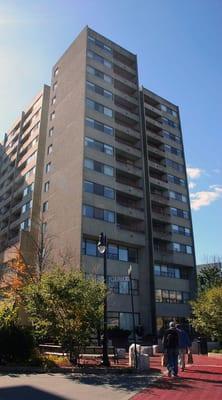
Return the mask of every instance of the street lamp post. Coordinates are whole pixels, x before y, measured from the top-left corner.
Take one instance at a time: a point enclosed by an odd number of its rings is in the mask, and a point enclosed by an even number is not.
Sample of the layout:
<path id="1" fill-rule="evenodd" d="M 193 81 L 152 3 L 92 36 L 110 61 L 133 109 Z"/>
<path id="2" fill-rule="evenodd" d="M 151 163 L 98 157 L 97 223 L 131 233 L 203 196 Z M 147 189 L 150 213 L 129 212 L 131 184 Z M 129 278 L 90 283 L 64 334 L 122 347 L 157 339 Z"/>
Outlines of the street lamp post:
<path id="1" fill-rule="evenodd" d="M 134 304 L 133 294 L 132 287 L 132 267 L 131 264 L 128 270 L 129 281 L 130 287 L 131 303 L 132 311 L 133 329 L 133 339 L 135 347 L 135 367 L 137 370 L 138 364 L 137 350 L 136 341 L 136 336 L 135 321 Z"/>
<path id="2" fill-rule="evenodd" d="M 107 293 L 104 297 L 104 324 L 103 345 L 103 365 L 108 367 L 109 366 L 110 366 L 108 355 L 108 348 L 107 344 L 108 340 L 107 335 Z M 102 232 L 99 236 L 99 240 L 97 246 L 99 253 L 103 255 L 104 263 L 104 283 L 107 288 L 107 241 L 106 236 Z"/>

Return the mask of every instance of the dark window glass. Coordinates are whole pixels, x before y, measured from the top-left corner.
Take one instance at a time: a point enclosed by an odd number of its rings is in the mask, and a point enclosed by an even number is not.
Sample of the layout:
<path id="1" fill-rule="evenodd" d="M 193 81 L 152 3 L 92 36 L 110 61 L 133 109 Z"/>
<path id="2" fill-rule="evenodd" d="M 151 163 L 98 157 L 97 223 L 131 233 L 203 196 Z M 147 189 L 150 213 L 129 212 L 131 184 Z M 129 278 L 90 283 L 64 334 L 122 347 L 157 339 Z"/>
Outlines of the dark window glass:
<path id="1" fill-rule="evenodd" d="M 94 241 L 86 240 L 86 245 L 85 249 L 86 255 L 92 256 L 96 256 L 97 254 L 97 247 L 95 242 Z"/>
<path id="2" fill-rule="evenodd" d="M 108 258 L 117 260 L 118 258 L 118 249 L 117 245 L 109 244 L 108 247 Z"/>
<path id="3" fill-rule="evenodd" d="M 131 248 L 129 248 L 128 251 L 128 261 L 131 262 L 137 263 L 138 261 L 137 253 L 137 249 Z"/>

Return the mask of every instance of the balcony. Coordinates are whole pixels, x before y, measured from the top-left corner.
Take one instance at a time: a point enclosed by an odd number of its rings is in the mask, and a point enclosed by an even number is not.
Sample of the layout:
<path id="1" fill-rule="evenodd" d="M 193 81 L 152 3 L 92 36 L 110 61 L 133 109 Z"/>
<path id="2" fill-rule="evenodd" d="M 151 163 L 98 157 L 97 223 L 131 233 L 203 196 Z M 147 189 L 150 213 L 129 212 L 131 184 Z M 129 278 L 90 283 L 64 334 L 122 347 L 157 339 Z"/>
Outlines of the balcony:
<path id="1" fill-rule="evenodd" d="M 133 82 L 137 87 L 137 74 L 135 70 L 131 71 L 129 71 L 127 67 L 125 67 L 122 63 L 122 66 L 118 65 L 117 64 L 117 63 L 113 65 L 113 71 L 117 78 L 117 80 L 119 76 L 120 77 L 123 79 L 128 81 L 132 83 Z"/>
<path id="2" fill-rule="evenodd" d="M 130 113 L 122 111 L 121 113 L 119 109 L 118 108 L 116 112 L 115 110 L 115 121 L 116 123 L 124 126 L 127 128 L 136 129 L 134 130 L 140 131 L 139 121 L 139 117 L 133 114 L 130 115 Z"/>
<path id="3" fill-rule="evenodd" d="M 159 262 L 164 264 L 167 263 L 171 263 L 179 265 L 186 265 L 186 267 L 194 267 L 194 262 L 193 255 L 190 255 L 182 253 L 176 253 L 171 251 L 164 248 L 158 248 L 154 247 L 154 258 L 155 262 Z"/>
<path id="4" fill-rule="evenodd" d="M 121 91 L 114 87 L 113 93 L 114 95 L 114 100 L 116 103 L 117 106 L 118 104 L 119 99 L 121 99 L 121 103 L 123 101 L 127 102 L 128 106 L 133 109 L 138 108 L 138 100 L 137 96 L 135 97 L 127 93 Z"/>
<path id="5" fill-rule="evenodd" d="M 167 181 L 162 179 L 157 178 L 152 176 L 150 176 L 150 183 L 158 187 L 159 186 L 167 190 L 169 190 L 169 185 Z"/>
<path id="6" fill-rule="evenodd" d="M 135 114 L 138 118 L 138 104 L 136 100 L 135 99 L 135 103 L 130 101 L 128 101 L 129 96 L 119 96 L 115 95 L 114 98 L 114 103 L 116 107 L 119 107 L 128 112 L 132 114 Z"/>
<path id="7" fill-rule="evenodd" d="M 156 120 L 153 118 L 146 116 L 146 126 L 148 131 L 150 127 L 152 131 L 152 127 L 154 127 L 154 129 L 157 128 L 160 130 L 160 129 L 162 130 L 163 129 L 162 124 L 160 121 Z"/>
<path id="8" fill-rule="evenodd" d="M 121 94 L 129 96 L 137 101 L 137 105 L 138 103 L 138 90 L 137 85 L 136 85 L 125 80 L 120 78 L 116 79 L 114 79 L 114 89 L 118 90 Z"/>
<path id="9" fill-rule="evenodd" d="M 144 211 L 142 211 L 138 209 L 121 204 L 117 202 L 116 209 L 117 213 L 122 215 L 123 216 L 128 217 L 132 217 L 132 216 L 136 219 L 143 221 L 144 219 Z"/>
<path id="10" fill-rule="evenodd" d="M 165 159 L 166 155 L 165 151 L 161 146 L 157 147 L 157 146 L 155 147 L 149 143 L 148 144 L 148 153 L 153 154 L 159 156 L 160 159 Z"/>
<path id="11" fill-rule="evenodd" d="M 115 49 L 113 49 L 113 58 L 115 62 L 119 62 L 123 65 L 128 67 L 129 68 L 134 71 L 137 71 L 136 60 L 134 56 L 132 55 L 131 54 L 129 58 L 129 54 L 127 55 L 120 52 Z M 122 51 L 124 51 L 123 48 Z"/>
<path id="12" fill-rule="evenodd" d="M 124 172 L 128 174 L 126 175 L 131 175 L 135 177 L 135 176 L 141 178 L 142 176 L 142 169 L 133 165 L 133 164 L 128 161 L 123 162 L 125 161 L 116 160 L 116 169 L 120 169 L 119 170 Z"/>
<path id="13" fill-rule="evenodd" d="M 120 156 L 122 155 L 123 157 L 133 161 L 140 160 L 141 158 L 141 150 L 135 148 L 126 144 L 116 140 L 115 145 L 116 150 L 116 154 Z"/>
<path id="14" fill-rule="evenodd" d="M 116 191 L 118 191 L 121 193 L 125 194 L 129 194 L 137 198 L 141 199 L 144 197 L 143 192 L 143 191 L 140 186 L 134 186 L 128 181 L 121 179 L 116 179 Z"/>
<path id="15" fill-rule="evenodd" d="M 162 172 L 164 174 L 166 174 L 166 167 L 163 165 L 157 162 L 152 162 L 154 161 L 149 160 L 149 166 L 151 171 L 153 168 L 154 172 L 156 170 Z"/>
<path id="16" fill-rule="evenodd" d="M 167 207 L 165 211 L 163 210 L 164 211 L 156 209 L 155 210 L 152 206 L 152 219 L 158 220 L 158 221 L 171 223 L 172 221 L 172 217 L 170 213 L 168 212 L 167 211 Z"/>
<path id="17" fill-rule="evenodd" d="M 139 132 L 128 127 L 126 127 L 117 123 L 115 125 L 115 134 L 116 138 L 119 138 L 123 140 L 130 141 L 133 145 L 139 141 L 140 139 L 140 132 Z"/>

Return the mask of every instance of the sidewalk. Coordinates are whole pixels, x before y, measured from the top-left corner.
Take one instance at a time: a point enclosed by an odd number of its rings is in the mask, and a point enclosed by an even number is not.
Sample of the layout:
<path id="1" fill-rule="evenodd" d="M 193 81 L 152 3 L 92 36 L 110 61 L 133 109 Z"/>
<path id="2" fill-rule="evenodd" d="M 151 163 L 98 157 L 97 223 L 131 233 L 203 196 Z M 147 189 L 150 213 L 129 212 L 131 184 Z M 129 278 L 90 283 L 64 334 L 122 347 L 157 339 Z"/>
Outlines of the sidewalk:
<path id="1" fill-rule="evenodd" d="M 131 400 L 187 400 L 222 400 L 222 358 L 215 358 L 204 356 L 194 355 L 194 365 L 188 365 L 184 372 L 179 372 L 179 378 L 169 378 L 165 375 L 152 384 L 146 389 L 131 398 Z M 151 368 L 153 364 L 160 367 L 160 358 L 156 357 L 152 359 Z M 167 370 L 164 368 L 163 373 Z"/>

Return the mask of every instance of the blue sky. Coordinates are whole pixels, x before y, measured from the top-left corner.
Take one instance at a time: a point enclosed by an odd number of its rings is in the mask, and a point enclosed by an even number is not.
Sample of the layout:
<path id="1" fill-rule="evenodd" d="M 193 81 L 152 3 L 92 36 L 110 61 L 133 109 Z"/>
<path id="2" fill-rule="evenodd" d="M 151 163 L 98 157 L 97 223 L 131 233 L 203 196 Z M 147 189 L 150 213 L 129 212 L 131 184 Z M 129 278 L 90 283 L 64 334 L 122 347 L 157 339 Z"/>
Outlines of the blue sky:
<path id="1" fill-rule="evenodd" d="M 222 33 L 222 0 L 216 0 L 82 0 L 10 0 L 4 1 L 0 0 L 0 91 L 1 95 L 0 126 L 1 135 L 7 130 L 20 113 L 29 103 L 44 83 L 50 83 L 51 67 L 86 24 L 138 55 L 140 83 L 180 106 L 186 158 L 191 187 L 190 191 L 195 239 L 197 262 L 202 263 L 212 256 L 222 256 L 221 236 L 222 216 L 222 122 L 222 47 L 221 43 Z"/>

